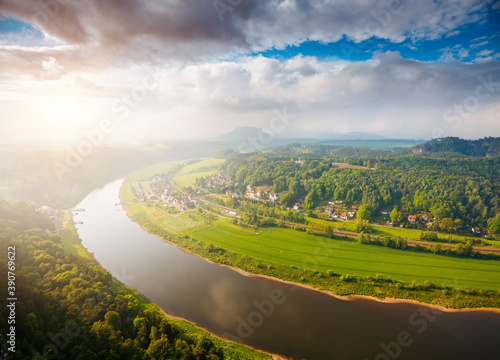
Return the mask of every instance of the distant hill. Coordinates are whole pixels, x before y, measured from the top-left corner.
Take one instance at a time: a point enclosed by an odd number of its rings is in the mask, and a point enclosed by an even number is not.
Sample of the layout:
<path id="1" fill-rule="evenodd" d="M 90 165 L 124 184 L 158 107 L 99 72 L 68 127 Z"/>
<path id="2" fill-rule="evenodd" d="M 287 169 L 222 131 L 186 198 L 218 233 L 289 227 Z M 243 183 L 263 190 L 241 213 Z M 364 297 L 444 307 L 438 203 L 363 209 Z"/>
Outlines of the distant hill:
<path id="1" fill-rule="evenodd" d="M 384 137 L 374 133 L 360 132 L 348 132 L 344 134 L 337 135 L 334 139 L 343 140 L 376 140 L 385 139 Z"/>
<path id="2" fill-rule="evenodd" d="M 351 147 L 366 148 L 384 150 L 398 150 L 405 149 L 419 145 L 426 142 L 425 140 L 418 140 L 396 139 L 366 139 L 362 140 L 327 140 L 319 142 L 318 145 L 327 145 L 347 147 Z"/>
<path id="3" fill-rule="evenodd" d="M 212 138 L 212 140 L 225 141 L 231 141 L 229 142 L 238 141 L 242 141 L 248 139 L 248 137 L 256 137 L 262 130 L 261 128 L 253 127 L 238 127 L 228 133 L 222 135 L 217 137 Z"/>
<path id="4" fill-rule="evenodd" d="M 353 132 L 342 134 L 323 135 L 317 138 L 309 137 L 295 137 L 290 134 L 278 134 L 273 138 L 270 139 L 268 133 L 263 133 L 262 128 L 252 127 L 238 127 L 228 133 L 212 138 L 208 142 L 212 144 L 224 143 L 223 147 L 218 149 L 229 148 L 234 150 L 247 151 L 263 149 L 275 148 L 286 145 L 297 143 L 301 145 L 314 145 L 312 144 L 352 147 L 371 148 L 383 150 L 393 150 L 404 149 L 424 143 L 425 140 L 386 139 L 376 134 L 359 132 Z M 263 137 L 266 141 L 258 141 L 259 148 L 252 148 L 248 146 L 239 147 L 242 143 L 248 145 L 250 139 L 262 139 Z"/>
<path id="5" fill-rule="evenodd" d="M 488 137 L 477 140 L 467 140 L 456 137 L 446 137 L 444 138 L 434 139 L 428 142 L 412 147 L 411 149 L 413 153 L 433 154 L 436 153 L 456 153 L 468 156 L 495 156 L 500 155 L 500 137 Z"/>

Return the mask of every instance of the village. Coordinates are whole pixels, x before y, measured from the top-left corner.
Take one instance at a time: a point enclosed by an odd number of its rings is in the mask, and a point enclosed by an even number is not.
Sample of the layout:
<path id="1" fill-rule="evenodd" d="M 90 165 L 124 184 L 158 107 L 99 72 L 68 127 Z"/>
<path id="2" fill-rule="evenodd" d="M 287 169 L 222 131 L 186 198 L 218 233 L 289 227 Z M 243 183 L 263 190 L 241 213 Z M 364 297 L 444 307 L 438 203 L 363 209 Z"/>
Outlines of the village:
<path id="1" fill-rule="evenodd" d="M 273 186 L 253 186 L 249 184 L 244 187 L 244 192 L 237 193 L 237 185 L 222 171 L 217 172 L 203 177 L 196 178 L 196 186 L 180 189 L 172 184 L 171 175 L 163 174 L 157 174 L 147 180 L 131 182 L 131 188 L 138 200 L 145 201 L 162 201 L 165 208 L 170 209 L 171 214 L 196 208 L 201 202 L 205 202 L 204 197 L 216 194 L 233 200 L 225 205 L 229 207 L 227 211 L 241 201 L 259 202 L 273 206 L 272 204 L 280 204 L 281 195 L 272 191 Z M 298 201 L 283 209 L 297 211 L 310 216 L 330 221 L 355 221 L 360 204 L 346 204 L 343 200 L 326 201 L 314 210 L 304 208 L 303 201 Z M 442 224 L 436 224 L 433 215 L 424 213 L 407 215 L 398 222 L 398 227 L 406 227 L 418 229 L 435 229 L 439 226 L 443 230 Z M 378 226 L 393 226 L 390 215 L 391 211 L 387 209 L 381 209 L 371 217 L 371 224 Z M 482 236 L 482 229 L 473 226 L 470 230 L 474 236 Z M 302 186 L 305 180 L 300 180 Z"/>

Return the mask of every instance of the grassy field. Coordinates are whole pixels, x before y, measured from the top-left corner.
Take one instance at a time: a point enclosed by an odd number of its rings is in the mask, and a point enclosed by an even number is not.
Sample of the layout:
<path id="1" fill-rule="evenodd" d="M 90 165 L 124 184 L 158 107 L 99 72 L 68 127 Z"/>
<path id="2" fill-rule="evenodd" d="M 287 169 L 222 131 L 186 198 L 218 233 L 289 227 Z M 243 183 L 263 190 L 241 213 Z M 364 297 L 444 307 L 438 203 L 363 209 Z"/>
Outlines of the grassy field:
<path id="1" fill-rule="evenodd" d="M 188 230 L 193 229 L 206 224 L 206 220 L 204 219 L 203 215 L 196 211 L 195 210 L 185 211 L 175 215 L 168 214 L 162 207 L 162 203 L 158 202 L 159 203 L 136 203 L 128 205 L 127 208 L 133 220 L 143 225 L 149 222 L 153 222 L 157 225 L 173 233 L 181 234 Z"/>
<path id="2" fill-rule="evenodd" d="M 333 240 L 315 236 L 289 229 L 273 228 L 255 230 L 234 225 L 225 220 L 221 220 L 208 227 L 204 227 L 188 232 L 197 240 L 234 252 L 273 263 L 308 269 L 313 265 L 315 270 L 322 272 L 333 271 L 337 273 L 363 276 L 381 274 L 398 280 L 422 282 L 428 280 L 436 284 L 446 283 L 461 288 L 467 287 L 489 289 L 500 289 L 500 261 L 489 260 L 464 259 L 403 251 L 383 247 L 362 245 L 353 241 Z"/>
<path id="3" fill-rule="evenodd" d="M 332 163 L 332 166 L 335 168 L 347 168 L 364 170 L 368 170 L 370 168 L 364 167 L 366 166 L 353 165 L 345 163 Z"/>
<path id="4" fill-rule="evenodd" d="M 211 159 L 207 160 L 188 165 L 182 168 L 172 180 L 175 185 L 184 188 L 191 187 L 195 188 L 195 183 L 196 177 L 204 177 L 216 173 L 221 164 L 223 164 L 225 160 L 221 159 Z"/>
<path id="5" fill-rule="evenodd" d="M 173 179 L 173 183 L 177 186 L 183 188 L 192 187 L 193 189 L 196 185 L 195 181 L 197 177 L 201 178 L 215 173 L 218 170 L 214 169 L 216 170 L 212 170 L 200 172 L 195 172 L 187 174 L 175 176 Z"/>
<path id="6" fill-rule="evenodd" d="M 67 254 L 72 255 L 80 256 L 89 259 L 93 259 L 92 255 L 86 251 L 86 249 L 82 246 L 81 241 L 75 228 L 73 224 L 73 219 L 69 211 L 59 212 L 59 235 L 61 239 L 63 249 Z"/>
<path id="7" fill-rule="evenodd" d="M 215 170 L 226 161 L 223 159 L 208 159 L 191 164 L 184 167 L 180 170 L 179 175 L 191 173 L 202 172 L 213 170 Z"/>

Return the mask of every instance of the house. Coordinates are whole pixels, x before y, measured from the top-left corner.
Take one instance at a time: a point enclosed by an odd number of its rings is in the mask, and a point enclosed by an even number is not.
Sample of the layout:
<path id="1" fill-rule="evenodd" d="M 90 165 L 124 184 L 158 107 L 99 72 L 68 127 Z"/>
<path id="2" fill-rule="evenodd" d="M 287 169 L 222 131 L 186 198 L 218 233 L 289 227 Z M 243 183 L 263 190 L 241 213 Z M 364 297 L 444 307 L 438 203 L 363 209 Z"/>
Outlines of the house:
<path id="1" fill-rule="evenodd" d="M 476 227 L 472 227 L 474 228 L 471 228 L 472 233 L 476 234 L 480 234 L 481 232 L 480 228 Z"/>
<path id="2" fill-rule="evenodd" d="M 259 191 L 256 193 L 251 185 L 247 185 L 246 195 L 244 195 L 248 198 L 253 199 L 258 199 L 260 196 L 260 191 Z"/>
<path id="3" fill-rule="evenodd" d="M 327 207 L 323 210 L 328 213 L 332 213 L 333 212 L 333 208 L 329 207 Z"/>
<path id="4" fill-rule="evenodd" d="M 415 224 L 416 222 L 416 215 L 410 215 L 408 216 L 408 220 L 411 224 Z"/>
<path id="5" fill-rule="evenodd" d="M 270 193 L 269 196 L 269 197 L 271 201 L 275 201 L 279 200 L 279 196 L 278 195 L 274 193 Z"/>
<path id="6" fill-rule="evenodd" d="M 351 218 L 353 218 L 355 216 L 356 212 L 348 212 L 348 216 Z"/>
<path id="7" fill-rule="evenodd" d="M 389 213 L 389 211 L 385 210 L 381 210 L 381 214 L 386 215 L 390 214 Z"/>
<path id="8" fill-rule="evenodd" d="M 421 216 L 424 221 L 428 221 L 429 218 L 428 217 L 426 214 L 421 214 Z"/>
<path id="9" fill-rule="evenodd" d="M 299 203 L 295 203 L 294 207 L 295 208 L 293 209 L 298 211 L 300 207 L 300 204 Z"/>
<path id="10" fill-rule="evenodd" d="M 236 216 L 237 214 L 237 212 L 235 211 L 230 211 L 228 212 L 230 216 L 231 215 Z"/>
<path id="11" fill-rule="evenodd" d="M 354 205 L 353 204 L 351 208 L 354 210 L 357 210 L 358 208 L 358 207 Z"/>
<path id="12" fill-rule="evenodd" d="M 346 213 L 341 213 L 340 218 L 347 221 L 348 219 L 348 217 Z"/>
<path id="13" fill-rule="evenodd" d="M 239 197 L 239 195 L 235 193 L 234 192 L 231 196 L 231 197 L 233 200 L 237 200 Z"/>
<path id="14" fill-rule="evenodd" d="M 304 160 L 299 160 L 295 161 L 297 163 L 302 164 L 306 161 Z"/>

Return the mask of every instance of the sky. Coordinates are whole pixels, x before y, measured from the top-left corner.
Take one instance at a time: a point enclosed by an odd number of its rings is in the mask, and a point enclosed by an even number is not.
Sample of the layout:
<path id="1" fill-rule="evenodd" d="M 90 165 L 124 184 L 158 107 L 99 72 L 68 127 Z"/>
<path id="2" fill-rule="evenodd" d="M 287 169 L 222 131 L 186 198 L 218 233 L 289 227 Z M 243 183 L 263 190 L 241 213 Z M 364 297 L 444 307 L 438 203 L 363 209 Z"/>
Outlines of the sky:
<path id="1" fill-rule="evenodd" d="M 160 0 L 1 0 L 0 5 L 0 143 L 6 145 L 69 145 L 87 139 L 96 143 L 110 143 L 178 139 L 205 139 L 247 126 L 265 128 L 277 137 L 335 137 L 345 133 L 376 134 L 385 138 L 428 139 L 445 136 L 457 136 L 470 139 L 500 135 L 500 1 L 443 0 Z"/>

